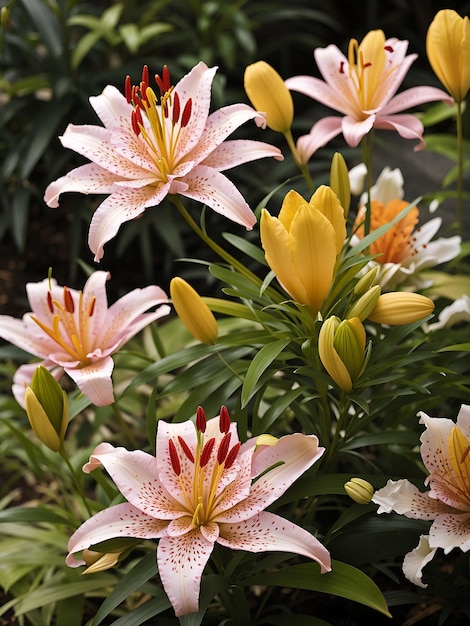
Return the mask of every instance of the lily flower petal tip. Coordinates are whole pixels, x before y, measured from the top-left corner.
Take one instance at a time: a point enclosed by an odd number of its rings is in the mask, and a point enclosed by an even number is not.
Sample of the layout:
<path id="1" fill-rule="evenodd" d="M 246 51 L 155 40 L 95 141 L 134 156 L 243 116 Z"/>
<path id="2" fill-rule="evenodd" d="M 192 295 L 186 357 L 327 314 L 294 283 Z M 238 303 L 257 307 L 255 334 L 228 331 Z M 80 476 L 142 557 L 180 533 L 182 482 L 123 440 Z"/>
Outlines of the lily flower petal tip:
<path id="1" fill-rule="evenodd" d="M 31 311 L 19 319 L 4 315 L 0 315 L 0 337 L 42 360 L 41 364 L 52 372 L 57 380 L 65 372 L 70 376 L 85 396 L 98 406 L 110 405 L 114 400 L 111 376 L 114 364 L 111 356 L 148 324 L 170 313 L 167 296 L 160 287 L 154 286 L 133 290 L 108 307 L 106 284 L 110 274 L 103 271 L 95 271 L 89 277 L 82 291 L 60 286 L 52 279 L 46 279 L 38 283 L 28 283 L 26 289 Z M 24 394 L 39 363 L 21 366 L 15 375 L 13 392 L 20 405 L 25 406 Z M 155 307 L 155 312 L 145 312 Z"/>
<path id="2" fill-rule="evenodd" d="M 216 70 L 200 62 L 173 87 L 167 67 L 156 79 L 159 97 L 149 82 L 148 69 L 144 68 L 139 85 L 132 85 L 130 78 L 126 80 L 125 96 L 112 86 L 107 86 L 101 95 L 89 99 L 103 125 L 68 126 L 61 140 L 62 144 L 89 159 L 90 163 L 77 168 L 50 184 L 45 191 L 44 201 L 51 207 L 57 207 L 59 196 L 66 192 L 108 195 L 93 214 L 89 232 L 89 246 L 98 262 L 102 257 L 104 244 L 114 237 L 123 223 L 137 217 L 150 207 L 158 206 L 168 195 L 181 195 L 198 201 L 238 224 L 250 229 L 256 224 L 256 218 L 237 188 L 220 172 L 246 162 L 265 157 L 283 158 L 279 149 L 266 143 L 248 140 L 224 140 L 247 120 L 259 121 L 259 114 L 250 106 L 243 104 L 228 105 L 210 114 L 211 86 Z"/>
<path id="3" fill-rule="evenodd" d="M 90 471 L 101 465 L 106 469 L 127 501 L 100 512 L 85 522 L 70 538 L 67 562 L 72 567 L 83 564 L 83 559 L 78 559 L 73 555 L 105 540 L 118 537 L 158 539 L 157 558 L 162 583 L 177 616 L 198 611 L 199 593 L 202 573 L 216 542 L 230 548 L 254 552 L 269 551 L 288 551 L 308 557 L 318 562 L 323 573 L 331 569 L 330 553 L 315 537 L 300 527 L 264 509 L 280 497 L 285 490 L 323 454 L 324 449 L 319 447 L 317 437 L 300 434 L 286 435 L 278 440 L 265 442 L 256 437 L 241 445 L 235 428 L 225 408 L 217 418 L 206 420 L 203 409 L 198 409 L 196 420 L 175 424 L 159 421 L 155 457 L 140 451 L 128 451 L 105 443 L 97 447 L 84 469 Z"/>

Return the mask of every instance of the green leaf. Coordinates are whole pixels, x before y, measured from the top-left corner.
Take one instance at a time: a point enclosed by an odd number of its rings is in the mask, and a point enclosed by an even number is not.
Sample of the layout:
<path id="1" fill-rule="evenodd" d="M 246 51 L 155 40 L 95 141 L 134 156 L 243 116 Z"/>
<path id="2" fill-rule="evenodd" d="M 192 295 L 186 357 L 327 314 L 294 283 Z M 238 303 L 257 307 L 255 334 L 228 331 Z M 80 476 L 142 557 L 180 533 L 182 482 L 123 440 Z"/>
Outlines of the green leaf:
<path id="1" fill-rule="evenodd" d="M 202 622 L 205 612 L 215 596 L 223 590 L 227 588 L 228 584 L 226 578 L 220 575 L 213 574 L 202 577 L 202 580 L 199 607 L 199 612 L 190 614 L 180 617 L 180 626 L 199 626 Z"/>
<path id="2" fill-rule="evenodd" d="M 112 626 L 139 626 L 148 622 L 153 617 L 168 609 L 171 605 L 166 595 L 163 590 L 159 590 L 158 596 L 149 601 L 116 620 L 117 621 L 112 622 Z"/>
<path id="3" fill-rule="evenodd" d="M 265 371 L 272 363 L 290 342 L 290 338 L 285 339 L 281 339 L 265 345 L 261 349 L 256 355 L 252 361 L 247 371 L 241 394 L 241 408 L 244 408 L 254 394 L 258 380 Z"/>
<path id="4" fill-rule="evenodd" d="M 69 524 L 70 520 L 53 510 L 40 505 L 33 507 L 15 507 L 0 511 L 0 523 L 16 523 L 25 522 L 29 523 L 48 522 L 62 524 Z"/>
<path id="5" fill-rule="evenodd" d="M 268 572 L 255 576 L 244 581 L 248 585 L 270 585 L 295 588 L 320 592 L 338 596 L 363 604 L 391 618 L 384 596 L 380 590 L 370 578 L 361 571 L 345 563 L 333 560 L 331 573 L 321 574 L 319 565 L 315 563 L 307 563 L 284 568 L 276 572 Z"/>
<path id="6" fill-rule="evenodd" d="M 301 614 L 288 612 L 281 615 L 275 615 L 263 617 L 263 623 L 269 624 L 273 626 L 292 626 L 295 622 L 295 626 L 331 626 L 331 624 L 319 618 L 317 618 L 311 615 Z"/>

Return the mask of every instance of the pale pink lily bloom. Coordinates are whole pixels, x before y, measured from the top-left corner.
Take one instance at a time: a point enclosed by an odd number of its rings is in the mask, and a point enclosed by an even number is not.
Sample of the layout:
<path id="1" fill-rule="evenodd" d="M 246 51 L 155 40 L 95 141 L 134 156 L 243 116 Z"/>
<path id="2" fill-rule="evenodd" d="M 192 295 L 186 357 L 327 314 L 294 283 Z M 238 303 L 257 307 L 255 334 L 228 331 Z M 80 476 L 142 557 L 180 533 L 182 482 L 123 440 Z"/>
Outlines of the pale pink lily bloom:
<path id="1" fill-rule="evenodd" d="M 54 279 L 46 279 L 37 283 L 27 283 L 26 290 L 31 310 L 20 319 L 4 315 L 0 315 L 0 337 L 27 352 L 42 359 L 41 363 L 21 365 L 15 375 L 12 391 L 18 402 L 24 407 L 25 386 L 30 383 L 36 367 L 41 364 L 50 369 L 58 380 L 64 371 L 70 376 L 85 396 L 97 406 L 109 405 L 115 400 L 111 376 L 114 364 L 111 356 L 147 325 L 169 313 L 168 299 L 162 288 L 151 286 L 131 291 L 108 307 L 106 285 L 109 274 L 103 271 L 95 271 L 90 275 L 82 291 L 59 286 Z M 144 313 L 149 309 L 158 307 L 155 311 Z"/>
<path id="2" fill-rule="evenodd" d="M 324 80 L 309 76 L 298 76 L 287 79 L 285 83 L 288 89 L 301 93 L 341 113 L 343 117 L 327 116 L 313 126 L 309 134 L 298 138 L 297 147 L 301 161 L 307 163 L 312 154 L 342 132 L 348 145 L 355 147 L 372 128 L 394 130 L 407 139 L 416 139 L 420 142 L 415 149 L 420 149 L 424 147 L 422 122 L 414 115 L 400 113 L 405 110 L 429 102 L 439 100 L 452 104 L 454 100 L 443 90 L 429 86 L 417 86 L 396 94 L 417 54 L 407 55 L 408 41 L 394 38 L 386 39 L 382 30 L 369 31 L 360 44 L 354 39 L 350 40 L 347 58 L 335 45 L 315 49 L 314 56 L 319 70 Z"/>
<path id="3" fill-rule="evenodd" d="M 91 163 L 79 167 L 48 185 L 44 198 L 49 207 L 57 207 L 59 196 L 65 192 L 109 194 L 94 213 L 89 229 L 89 245 L 97 262 L 103 257 L 103 245 L 115 236 L 122 223 L 137 217 L 149 207 L 158 206 L 168 194 L 178 194 L 196 200 L 250 230 L 257 220 L 237 188 L 221 172 L 243 163 L 266 157 L 283 158 L 278 148 L 262 142 L 247 140 L 224 141 L 239 126 L 252 118 L 259 125 L 265 125 L 265 118 L 246 104 L 229 105 L 209 114 L 211 86 L 217 67 L 209 68 L 201 61 L 173 87 L 166 67 L 161 77 L 156 77 L 161 95 L 159 99 L 149 84 L 148 71 L 145 67 L 140 85 L 132 87 L 129 79 L 126 84 L 126 98 L 114 86 L 107 86 L 101 95 L 89 99 L 103 125 L 78 126 L 70 124 L 60 139 L 63 145 L 90 159 Z"/>
<path id="4" fill-rule="evenodd" d="M 423 462 L 429 474 L 424 483 L 431 488 L 425 492 L 420 492 L 416 486 L 407 480 L 389 481 L 386 486 L 376 492 L 371 500 L 379 506 L 377 513 L 389 513 L 393 511 L 413 519 L 432 520 L 428 536 L 423 534 L 417 547 L 405 557 L 403 568 L 405 576 L 415 584 L 422 587 L 426 586 L 422 581 L 422 570 L 425 564 L 431 560 L 438 548 L 443 548 L 445 555 L 456 547 L 467 553 L 470 548 L 470 405 L 462 405 L 456 423 L 446 418 L 432 418 L 421 412 L 420 422 L 427 427 L 421 437 L 421 454 Z"/>
<path id="5" fill-rule="evenodd" d="M 159 421 L 156 444 L 156 457 L 141 451 L 130 451 L 104 443 L 98 446 L 83 469 L 87 473 L 103 465 L 127 501 L 100 512 L 85 522 L 69 539 L 67 564 L 72 567 L 83 565 L 85 561 L 75 558 L 74 554 L 107 539 L 129 537 L 158 540 L 157 559 L 161 581 L 177 616 L 198 611 L 201 576 L 216 542 L 228 548 L 253 552 L 274 551 L 292 552 L 318 561 L 323 573 L 331 569 L 330 555 L 326 548 L 310 533 L 282 517 L 264 510 L 284 493 L 293 482 L 321 457 L 324 451 L 315 435 L 293 434 L 270 440 L 268 446 L 263 439 L 252 438 L 240 446 L 235 423 L 231 423 L 228 411 L 223 406 L 219 417 L 206 421 L 203 410 L 199 407 L 195 424 L 191 420 L 173 425 Z"/>

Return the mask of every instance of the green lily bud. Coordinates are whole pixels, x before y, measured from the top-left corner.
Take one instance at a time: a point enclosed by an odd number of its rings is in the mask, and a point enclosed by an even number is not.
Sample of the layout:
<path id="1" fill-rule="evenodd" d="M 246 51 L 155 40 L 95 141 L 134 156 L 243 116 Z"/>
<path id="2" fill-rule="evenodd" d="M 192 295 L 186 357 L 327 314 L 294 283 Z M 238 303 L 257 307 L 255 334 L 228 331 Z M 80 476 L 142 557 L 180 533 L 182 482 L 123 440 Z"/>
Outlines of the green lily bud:
<path id="1" fill-rule="evenodd" d="M 376 285 L 367 291 L 356 301 L 347 314 L 347 318 L 350 319 L 354 317 L 358 317 L 362 321 L 370 315 L 374 309 L 381 294 L 381 289 L 379 285 Z"/>
<path id="2" fill-rule="evenodd" d="M 375 266 L 368 271 L 358 281 L 354 287 L 353 292 L 356 295 L 362 295 L 371 288 L 371 287 L 375 285 L 375 281 L 377 277 L 379 266 Z"/>
<path id="3" fill-rule="evenodd" d="M 201 342 L 210 345 L 215 344 L 218 336 L 218 327 L 217 322 L 213 314 L 201 297 L 185 280 L 179 277 L 174 277 L 170 284 L 170 293 L 176 312 L 183 323 L 192 335 Z"/>
<path id="4" fill-rule="evenodd" d="M 371 500 L 374 494 L 374 489 L 372 485 L 367 481 L 363 479 L 356 477 L 345 483 L 344 488 L 348 496 L 354 501 L 359 504 L 368 504 Z"/>
<path id="5" fill-rule="evenodd" d="M 338 317 L 332 316 L 323 323 L 319 334 L 318 345 L 320 360 L 327 371 L 340 388 L 347 393 L 351 391 L 353 384 L 359 375 L 363 367 L 365 352 L 366 334 L 361 322 L 357 317 L 341 321 Z"/>
<path id="6" fill-rule="evenodd" d="M 31 384 L 25 391 L 25 405 L 28 418 L 34 432 L 45 445 L 55 452 L 59 451 L 63 443 L 68 423 L 68 402 L 67 395 L 47 368 L 40 364 L 34 373 Z"/>
<path id="7" fill-rule="evenodd" d="M 347 218 L 349 212 L 351 197 L 350 185 L 348 169 L 345 160 L 341 153 L 336 152 L 333 156 L 330 169 L 330 186 L 337 196 L 343 208 L 345 218 Z"/>

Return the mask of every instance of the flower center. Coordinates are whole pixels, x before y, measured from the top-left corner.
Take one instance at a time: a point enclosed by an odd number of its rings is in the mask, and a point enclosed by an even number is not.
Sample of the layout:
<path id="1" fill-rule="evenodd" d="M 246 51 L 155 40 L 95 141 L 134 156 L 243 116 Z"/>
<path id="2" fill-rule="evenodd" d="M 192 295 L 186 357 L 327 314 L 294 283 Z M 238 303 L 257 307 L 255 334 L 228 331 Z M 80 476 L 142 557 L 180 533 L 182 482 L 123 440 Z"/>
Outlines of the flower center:
<path id="1" fill-rule="evenodd" d="M 419 218 L 418 208 L 414 207 L 407 215 L 371 244 L 369 253 L 377 255 L 375 260 L 381 264 L 392 263 L 400 263 L 404 260 L 414 256 L 419 252 L 415 245 L 416 239 L 413 233 Z M 385 205 L 375 199 L 371 203 L 371 214 L 370 233 L 381 226 L 389 223 L 409 204 L 405 201 L 399 200 L 394 200 Z M 365 209 L 361 209 L 358 214 L 355 225 L 363 221 Z M 360 225 L 355 234 L 362 239 L 364 235 L 364 227 Z"/>
<path id="2" fill-rule="evenodd" d="M 163 67 L 162 76 L 155 75 L 155 80 L 160 92 L 160 99 L 149 85 L 149 74 L 148 67 L 144 66 L 140 85 L 132 85 L 130 76 L 126 76 L 125 87 L 126 100 L 134 107 L 131 116 L 132 129 L 137 136 L 141 136 L 146 144 L 151 158 L 160 174 L 163 181 L 167 181 L 177 164 L 177 150 L 181 129 L 187 126 L 191 118 L 192 106 L 192 99 L 188 98 L 185 103 L 181 102 L 178 93 L 174 91 L 167 66 Z"/>
<path id="3" fill-rule="evenodd" d="M 89 322 L 94 312 L 96 300 L 95 295 L 84 301 L 82 290 L 78 292 L 78 303 L 74 299 L 74 294 L 64 285 L 62 302 L 53 298 L 50 289 L 47 293 L 47 307 L 52 316 L 50 325 L 38 319 L 35 315 L 31 315 L 31 319 L 73 359 L 79 361 L 82 366 L 90 363 L 88 356 L 91 347 L 89 337 Z"/>
<path id="4" fill-rule="evenodd" d="M 171 466 L 179 481 L 186 503 L 187 509 L 192 517 L 193 526 L 207 525 L 212 519 L 213 513 L 223 494 L 223 490 L 218 494 L 218 489 L 223 472 L 229 469 L 235 461 L 241 444 L 238 442 L 230 448 L 231 433 L 230 428 L 230 418 L 226 407 L 221 407 L 219 426 L 221 436 L 216 447 L 216 437 L 207 438 L 205 434 L 206 426 L 206 419 L 203 409 L 199 406 L 196 418 L 196 448 L 194 452 L 185 440 L 179 436 L 175 441 L 170 439 L 168 443 L 168 449 Z M 188 493 L 182 473 L 181 455 L 185 456 L 189 461 L 192 468 L 192 493 Z"/>
<path id="5" fill-rule="evenodd" d="M 460 502 L 464 505 L 467 510 L 470 510 L 470 441 L 456 425 L 452 429 L 448 442 L 449 450 L 449 458 L 452 470 L 450 477 L 453 489 L 456 493 Z"/>

